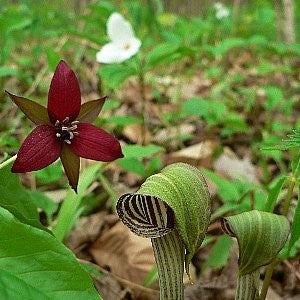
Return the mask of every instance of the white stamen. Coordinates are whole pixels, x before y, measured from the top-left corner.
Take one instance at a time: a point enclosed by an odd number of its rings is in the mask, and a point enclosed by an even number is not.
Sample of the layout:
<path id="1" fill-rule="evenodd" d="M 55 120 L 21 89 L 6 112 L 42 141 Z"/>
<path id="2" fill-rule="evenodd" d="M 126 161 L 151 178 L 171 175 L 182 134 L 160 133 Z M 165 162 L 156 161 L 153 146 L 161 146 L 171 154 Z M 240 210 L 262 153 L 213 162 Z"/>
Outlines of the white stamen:
<path id="1" fill-rule="evenodd" d="M 67 117 L 62 121 L 64 122 L 68 122 L 69 121 L 69 117 Z"/>
<path id="2" fill-rule="evenodd" d="M 70 123 L 72 124 L 70 125 L 74 125 L 79 123 L 79 121 L 74 121 Z"/>
<path id="3" fill-rule="evenodd" d="M 69 137 L 70 135 L 69 139 L 71 140 L 75 137 L 74 136 L 73 132 L 69 132 Z"/>
<path id="4" fill-rule="evenodd" d="M 65 126 L 62 126 L 61 130 L 62 129 L 64 131 L 68 131 L 69 128 Z"/>
<path id="5" fill-rule="evenodd" d="M 56 120 L 55 125 L 56 126 L 58 126 L 60 122 L 58 121 L 60 120 Z"/>
<path id="6" fill-rule="evenodd" d="M 61 134 L 60 133 L 56 133 L 56 137 L 61 137 Z"/>
<path id="7" fill-rule="evenodd" d="M 79 135 L 79 133 L 77 132 L 73 132 L 74 135 Z"/>
<path id="8" fill-rule="evenodd" d="M 65 143 L 70 144 L 71 144 L 71 141 L 69 140 L 64 140 Z"/>

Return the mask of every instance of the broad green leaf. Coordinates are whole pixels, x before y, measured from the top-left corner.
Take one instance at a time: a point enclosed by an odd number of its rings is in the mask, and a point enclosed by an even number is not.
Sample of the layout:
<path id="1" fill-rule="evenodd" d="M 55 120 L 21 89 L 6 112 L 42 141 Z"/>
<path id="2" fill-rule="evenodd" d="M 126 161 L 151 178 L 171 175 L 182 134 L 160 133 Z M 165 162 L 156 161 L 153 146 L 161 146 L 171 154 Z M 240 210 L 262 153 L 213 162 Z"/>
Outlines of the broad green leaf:
<path id="1" fill-rule="evenodd" d="M 17 69 L 6 67 L 0 67 L 0 77 L 11 76 L 17 76 L 19 75 L 19 71 Z"/>
<path id="2" fill-rule="evenodd" d="M 118 125 L 123 126 L 131 124 L 140 124 L 143 122 L 142 118 L 135 117 L 121 116 L 110 116 L 105 118 L 104 121 L 108 123 L 112 123 Z"/>
<path id="3" fill-rule="evenodd" d="M 117 164 L 126 170 L 137 174 L 143 177 L 144 175 L 145 177 L 146 172 L 144 164 L 141 161 L 134 157 L 130 157 L 126 158 L 127 157 L 117 160 Z"/>
<path id="4" fill-rule="evenodd" d="M 204 174 L 216 184 L 218 188 L 218 193 L 222 200 L 226 202 L 235 202 L 239 199 L 241 195 L 239 191 L 235 182 L 231 182 L 220 177 L 219 177 L 212 172 L 206 169 L 207 170 L 203 170 Z"/>
<path id="5" fill-rule="evenodd" d="M 30 194 L 20 183 L 18 176 L 10 171 L 11 165 L 8 165 L 0 170 L 0 188 L 1 192 L 0 201 L 0 206 L 6 209 L 16 217 L 19 221 L 41 229 L 46 230 L 46 228 L 40 223 L 37 208 L 31 198 Z"/>
<path id="6" fill-rule="evenodd" d="M 66 299 L 100 299 L 94 287 L 91 280 L 87 274 L 80 266 L 73 254 L 63 244 L 59 243 L 55 237 L 44 231 L 17 221 L 7 210 L 0 208 L 0 238 L 2 242 L 0 249 L 0 274 L 2 287 L 0 290 L 1 299 Z M 11 295 L 18 298 L 11 298 L 6 295 Z M 13 285 L 14 291 L 11 290 Z M 21 289 L 17 291 L 17 287 Z"/>
<path id="7" fill-rule="evenodd" d="M 180 163 L 170 165 L 165 168 L 159 173 L 148 178 L 143 184 L 137 192 L 137 194 L 145 194 L 152 195 L 166 202 L 174 211 L 176 223 L 176 227 L 185 245 L 186 251 L 185 262 L 186 260 L 186 270 L 188 271 L 189 264 L 193 256 L 200 246 L 203 240 L 209 223 L 210 215 L 210 198 L 205 180 L 203 176 L 199 170 L 186 164 Z"/>
<path id="8" fill-rule="evenodd" d="M 62 174 L 62 166 L 59 160 L 56 163 L 52 164 L 41 170 L 35 171 L 34 170 L 34 175 L 35 175 L 39 183 L 44 185 L 56 182 L 61 178 Z"/>
<path id="9" fill-rule="evenodd" d="M 115 89 L 119 87 L 119 85 L 132 75 L 136 74 L 136 70 L 134 68 L 120 64 L 113 64 L 109 65 L 101 66 L 98 73 L 104 79 L 107 86 L 112 89 Z"/>
<path id="10" fill-rule="evenodd" d="M 45 293 L 44 293 L 40 291 L 34 287 L 30 285 L 18 277 L 5 270 L 0 269 L 0 298 L 3 299 L 24 300 L 39 299 L 51 300 L 50 299 Z"/>
<path id="11" fill-rule="evenodd" d="M 243 275 L 251 273 L 258 269 L 260 267 L 269 264 L 277 255 L 286 242 L 290 228 L 289 223 L 286 217 L 270 213 L 254 210 L 252 211 L 246 212 L 233 216 L 227 217 L 222 220 L 222 229 L 228 234 L 237 238 L 239 246 L 239 275 Z"/>
<path id="12" fill-rule="evenodd" d="M 139 145 L 135 144 L 137 145 L 126 145 L 122 147 L 122 151 L 125 157 L 126 158 L 135 157 L 133 158 L 138 158 L 138 159 L 150 156 L 160 152 L 164 152 L 164 148 L 156 145 L 151 144 L 146 146 Z"/>
<path id="13" fill-rule="evenodd" d="M 280 192 L 283 186 L 286 181 L 286 176 L 281 176 L 276 182 L 274 186 L 270 188 L 270 192 L 269 190 L 267 201 L 265 205 L 265 209 L 263 209 L 267 212 L 273 212 L 277 200 Z"/>
<path id="14" fill-rule="evenodd" d="M 204 264 L 203 269 L 207 268 L 205 267 L 210 267 L 214 269 L 218 269 L 226 265 L 227 262 L 230 254 L 230 250 L 232 245 L 232 240 L 229 236 L 225 235 L 220 236 L 217 241 L 211 250 Z"/>
<path id="15" fill-rule="evenodd" d="M 178 51 L 179 47 L 180 46 L 176 43 L 166 43 L 155 46 L 155 48 L 147 55 L 146 59 L 146 63 L 148 68 L 154 67 L 168 59 Z"/>

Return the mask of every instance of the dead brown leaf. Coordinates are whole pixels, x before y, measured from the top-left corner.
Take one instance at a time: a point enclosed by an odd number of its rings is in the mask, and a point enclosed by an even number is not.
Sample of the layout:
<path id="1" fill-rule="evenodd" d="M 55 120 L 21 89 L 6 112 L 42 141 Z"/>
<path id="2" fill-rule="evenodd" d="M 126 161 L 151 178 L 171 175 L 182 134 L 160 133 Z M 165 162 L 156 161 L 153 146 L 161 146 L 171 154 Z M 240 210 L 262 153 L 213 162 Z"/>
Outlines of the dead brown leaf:
<path id="1" fill-rule="evenodd" d="M 191 164 L 196 166 L 200 165 L 204 167 L 210 167 L 212 162 L 212 156 L 214 149 L 216 146 L 216 142 L 215 142 L 208 140 L 185 148 L 181 150 L 171 153 L 167 160 L 167 164 L 170 164 L 176 162 L 183 162 Z"/>
<path id="2" fill-rule="evenodd" d="M 90 247 L 89 251 L 98 265 L 102 266 L 105 265 L 109 267 L 112 273 L 120 277 L 139 284 L 143 284 L 145 278 L 155 263 L 151 243 L 149 239 L 136 236 L 125 226 L 120 222 L 118 222 L 109 230 L 103 233 L 94 244 Z"/>

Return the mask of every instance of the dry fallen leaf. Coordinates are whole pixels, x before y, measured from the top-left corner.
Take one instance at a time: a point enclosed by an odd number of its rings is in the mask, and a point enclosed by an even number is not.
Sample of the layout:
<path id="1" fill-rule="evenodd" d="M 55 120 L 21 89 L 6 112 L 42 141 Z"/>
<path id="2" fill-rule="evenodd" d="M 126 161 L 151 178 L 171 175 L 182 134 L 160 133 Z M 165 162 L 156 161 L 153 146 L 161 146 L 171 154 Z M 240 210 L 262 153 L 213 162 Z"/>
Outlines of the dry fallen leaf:
<path id="1" fill-rule="evenodd" d="M 120 277 L 139 284 L 143 284 L 145 278 L 155 263 L 151 243 L 149 239 L 140 237 L 134 234 L 120 222 L 118 222 L 109 230 L 103 233 L 94 244 L 90 247 L 89 251 L 98 265 L 102 266 L 105 265 L 109 267 L 112 273 Z"/>
<path id="2" fill-rule="evenodd" d="M 259 182 L 258 178 L 258 174 L 255 167 L 251 162 L 249 158 L 246 157 L 240 160 L 235 153 L 231 151 L 229 147 L 225 147 L 223 153 L 214 163 L 214 167 L 215 171 L 224 175 L 229 178 L 234 179 L 238 176 L 241 176 L 249 182 L 252 183 L 257 183 Z"/>
<path id="3" fill-rule="evenodd" d="M 183 124 L 177 127 L 164 128 L 158 131 L 156 135 L 153 138 L 153 142 L 161 144 L 165 144 L 173 140 L 177 142 L 178 142 L 178 136 L 180 135 L 187 134 L 191 134 L 196 130 L 196 126 L 192 124 Z"/>
<path id="4" fill-rule="evenodd" d="M 212 156 L 216 143 L 208 140 L 185 148 L 181 150 L 174 152 L 170 154 L 167 160 L 167 164 L 178 162 L 183 162 L 188 163 L 195 166 L 200 165 L 204 167 L 209 167 L 211 164 Z"/>

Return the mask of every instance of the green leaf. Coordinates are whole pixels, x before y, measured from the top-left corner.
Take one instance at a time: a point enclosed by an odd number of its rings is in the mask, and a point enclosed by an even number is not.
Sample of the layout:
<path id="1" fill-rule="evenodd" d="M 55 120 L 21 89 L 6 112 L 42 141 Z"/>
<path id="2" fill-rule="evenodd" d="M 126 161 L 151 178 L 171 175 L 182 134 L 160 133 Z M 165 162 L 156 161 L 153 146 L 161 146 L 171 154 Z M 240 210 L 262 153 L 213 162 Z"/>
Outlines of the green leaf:
<path id="1" fill-rule="evenodd" d="M 239 275 L 243 275 L 252 273 L 260 267 L 269 264 L 277 255 L 286 242 L 290 228 L 289 223 L 286 217 L 266 212 L 256 211 L 258 210 L 251 210 L 253 211 L 246 212 L 233 216 L 222 219 L 222 227 L 225 232 L 226 233 L 237 238 L 239 246 Z"/>
<path id="2" fill-rule="evenodd" d="M 228 236 L 224 235 L 220 237 L 219 237 L 217 241 L 210 252 L 204 264 L 203 269 L 207 268 L 205 267 L 210 267 L 214 269 L 218 269 L 226 265 L 227 262 L 230 254 L 230 250 L 232 245 L 232 239 Z"/>
<path id="3" fill-rule="evenodd" d="M 0 273 L 1 281 L 0 298 L 3 299 L 67 299 L 100 299 L 87 273 L 82 269 L 72 253 L 62 244 L 57 241 L 51 234 L 28 225 L 19 222 L 6 210 L 0 207 L 0 238 L 2 242 L 0 249 Z"/>
<path id="4" fill-rule="evenodd" d="M 55 162 L 57 163 L 52 164 L 41 170 L 35 171 L 34 172 L 35 175 L 38 180 L 39 183 L 44 185 L 56 182 L 61 178 L 62 174 L 62 166 L 60 162 L 61 161 Z"/>
<path id="5" fill-rule="evenodd" d="M 142 118 L 135 117 L 121 116 L 110 116 L 105 118 L 104 121 L 108 123 L 112 123 L 118 125 L 123 126 L 131 124 L 140 124 L 143 122 Z"/>
<path id="6" fill-rule="evenodd" d="M 126 145 L 122 147 L 122 151 L 126 159 L 131 157 L 139 159 L 141 158 L 148 157 L 157 153 L 165 151 L 164 150 L 164 148 L 156 145 L 151 144 L 146 146 L 139 145 L 135 144 L 137 145 Z"/>
<path id="7" fill-rule="evenodd" d="M 16 217 L 19 221 L 44 230 L 48 230 L 40 223 L 37 208 L 32 200 L 28 191 L 21 185 L 19 180 L 18 175 L 10 172 L 11 164 L 1 169 L 0 176 L 0 187 L 1 193 L 0 202 L 0 206 L 6 209 Z"/>
<path id="8" fill-rule="evenodd" d="M 263 102 L 263 105 L 266 110 L 270 110 L 274 108 L 283 98 L 283 95 L 282 90 L 274 86 L 267 86 L 265 87 L 264 88 L 264 89 L 266 93 L 267 99 L 268 100 Z"/>
<path id="9" fill-rule="evenodd" d="M 17 69 L 6 67 L 0 67 L 0 77 L 13 76 L 17 76 L 19 75 L 19 71 Z"/>
<path id="10" fill-rule="evenodd" d="M 51 70 L 51 71 L 55 71 L 57 65 L 61 59 L 60 53 L 59 55 L 53 48 L 49 47 L 47 48 L 46 49 L 46 53 L 48 64 Z"/>
<path id="11" fill-rule="evenodd" d="M 241 194 L 238 189 L 236 183 L 226 180 L 216 175 L 211 171 L 210 171 L 206 169 L 202 171 L 204 172 L 204 174 L 216 184 L 218 188 L 218 193 L 221 199 L 226 202 L 235 202 L 240 198 Z"/>
<path id="12" fill-rule="evenodd" d="M 117 164 L 126 170 L 137 174 L 143 177 L 144 177 L 146 173 L 144 164 L 141 161 L 134 157 L 130 157 L 126 158 L 118 159 L 116 162 Z"/>
<path id="13" fill-rule="evenodd" d="M 151 270 L 148 273 L 144 281 L 143 286 L 146 287 L 150 287 L 157 279 L 158 281 L 158 271 L 156 266 L 157 265 L 153 266 Z"/>
<path id="14" fill-rule="evenodd" d="M 119 64 L 110 64 L 112 65 L 101 66 L 101 67 L 98 72 L 99 75 L 104 79 L 106 84 L 108 88 L 115 89 L 117 89 L 120 85 L 123 82 L 128 78 L 133 75 L 136 74 L 136 70 L 132 67 Z"/>
<path id="15" fill-rule="evenodd" d="M 264 210 L 267 212 L 273 212 L 277 200 L 282 187 L 286 181 L 286 176 L 283 176 L 279 177 L 274 186 L 270 188 L 268 195 L 267 202 L 266 202 Z"/>
<path id="16" fill-rule="evenodd" d="M 162 63 L 166 60 L 169 60 L 171 56 L 175 54 L 178 50 L 180 46 L 176 43 L 165 43 L 155 46 L 148 54 L 146 58 L 146 64 L 148 68 L 154 67 Z"/>

